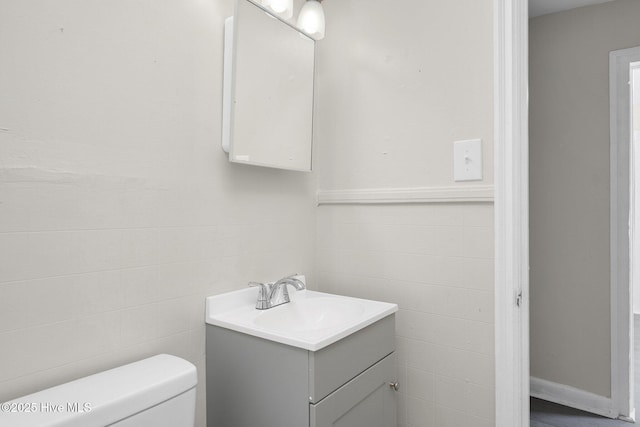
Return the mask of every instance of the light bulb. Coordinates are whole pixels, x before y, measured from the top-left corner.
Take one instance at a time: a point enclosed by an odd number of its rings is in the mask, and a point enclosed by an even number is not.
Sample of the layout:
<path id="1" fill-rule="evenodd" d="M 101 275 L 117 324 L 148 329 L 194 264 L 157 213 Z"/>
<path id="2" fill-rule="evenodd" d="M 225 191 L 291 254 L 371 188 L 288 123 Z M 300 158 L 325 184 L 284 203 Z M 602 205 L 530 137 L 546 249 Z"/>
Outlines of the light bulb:
<path id="1" fill-rule="evenodd" d="M 319 1 L 315 0 L 307 0 L 303 6 L 298 17 L 297 26 L 303 31 L 311 36 L 316 40 L 319 40 L 323 38 L 325 34 L 325 18 L 323 9 Z"/>
<path id="2" fill-rule="evenodd" d="M 293 15 L 293 0 L 262 0 L 261 2 L 263 6 L 277 15 L 283 19 L 290 19 Z"/>
<path id="3" fill-rule="evenodd" d="M 285 0 L 272 0 L 270 6 L 273 11 L 277 13 L 283 13 L 286 9 L 287 11 L 287 1 Z"/>

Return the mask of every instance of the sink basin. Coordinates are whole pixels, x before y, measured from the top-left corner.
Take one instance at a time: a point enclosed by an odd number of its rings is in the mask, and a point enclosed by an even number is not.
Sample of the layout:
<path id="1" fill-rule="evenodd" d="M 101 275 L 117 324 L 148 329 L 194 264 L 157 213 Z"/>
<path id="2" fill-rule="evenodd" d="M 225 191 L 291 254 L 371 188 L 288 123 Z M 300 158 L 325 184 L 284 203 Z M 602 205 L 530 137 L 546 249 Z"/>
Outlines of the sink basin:
<path id="1" fill-rule="evenodd" d="M 280 331 L 311 332 L 324 329 L 331 329 L 355 321 L 363 315 L 365 308 L 359 301 L 345 301 L 335 297 L 324 297 L 320 296 L 315 298 L 300 298 L 288 304 L 281 305 L 261 312 L 254 320 L 254 324 L 260 327 Z"/>
<path id="2" fill-rule="evenodd" d="M 248 288 L 208 297 L 206 303 L 206 320 L 208 324 L 222 327 L 277 342 L 313 351 L 319 350 L 379 320 L 396 312 L 398 308 L 395 304 L 348 297 L 306 290 L 302 291 L 290 291 L 291 302 L 266 310 L 257 310 L 255 306 L 257 297 L 257 288 Z"/>

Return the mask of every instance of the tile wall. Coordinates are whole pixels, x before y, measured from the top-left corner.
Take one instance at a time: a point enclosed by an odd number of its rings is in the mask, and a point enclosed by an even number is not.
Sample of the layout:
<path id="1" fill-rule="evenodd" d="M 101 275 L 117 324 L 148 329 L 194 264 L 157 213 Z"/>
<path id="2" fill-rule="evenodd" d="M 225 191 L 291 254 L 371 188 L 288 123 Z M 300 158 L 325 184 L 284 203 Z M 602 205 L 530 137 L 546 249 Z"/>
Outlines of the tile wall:
<path id="1" fill-rule="evenodd" d="M 199 371 L 197 426 L 204 427 L 204 297 L 244 286 L 249 280 L 271 280 L 292 272 L 305 272 L 314 286 L 316 175 L 229 164 L 220 146 L 223 20 L 232 13 L 232 1 L 89 1 L 30 2 L 10 0 L 0 6 L 0 149 L 0 402 L 159 353 L 176 354 L 194 363 Z"/>
<path id="2" fill-rule="evenodd" d="M 494 425 L 494 371 L 493 206 L 489 204 L 432 204 L 428 205 L 329 205 L 320 207 L 318 217 L 318 280 L 323 290 L 357 297 L 379 299 L 397 303 L 400 309 L 397 315 L 397 366 L 400 385 L 398 427 L 429 427 L 468 426 L 489 427 Z"/>

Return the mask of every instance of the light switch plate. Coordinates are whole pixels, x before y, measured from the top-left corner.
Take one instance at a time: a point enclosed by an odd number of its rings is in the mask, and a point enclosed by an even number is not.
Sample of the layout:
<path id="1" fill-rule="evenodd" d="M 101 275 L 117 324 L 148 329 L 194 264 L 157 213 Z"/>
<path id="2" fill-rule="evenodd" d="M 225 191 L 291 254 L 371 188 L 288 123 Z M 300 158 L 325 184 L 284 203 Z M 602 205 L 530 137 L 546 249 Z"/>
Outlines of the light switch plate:
<path id="1" fill-rule="evenodd" d="M 481 139 L 473 139 L 475 140 L 454 141 L 454 181 L 469 181 L 482 180 L 482 143 Z"/>

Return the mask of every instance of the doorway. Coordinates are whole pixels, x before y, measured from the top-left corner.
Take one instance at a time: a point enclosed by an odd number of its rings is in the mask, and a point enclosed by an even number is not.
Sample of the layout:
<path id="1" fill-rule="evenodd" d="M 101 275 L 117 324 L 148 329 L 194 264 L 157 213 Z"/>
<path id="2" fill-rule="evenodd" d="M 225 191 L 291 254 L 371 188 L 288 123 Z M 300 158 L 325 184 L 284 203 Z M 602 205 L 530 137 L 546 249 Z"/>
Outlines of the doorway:
<path id="1" fill-rule="evenodd" d="M 531 412 L 531 427 L 543 426 L 562 427 L 586 425 L 597 427 L 626 427 L 635 417 L 635 408 L 640 406 L 635 390 L 640 383 L 637 357 L 634 363 L 634 355 L 640 348 L 640 288 L 640 234 L 637 230 L 640 225 L 640 152 L 638 148 L 640 129 L 640 62 L 632 62 L 640 60 L 640 48 L 633 48 L 610 52 L 610 89 L 611 109 L 610 113 L 611 153 L 611 266 L 611 335 L 612 339 L 611 354 L 611 399 L 585 396 L 583 390 L 562 390 L 553 385 L 542 398 L 547 400 L 532 399 Z M 532 396 L 540 393 L 539 383 L 532 386 Z M 599 417 L 593 412 L 619 419 Z M 578 410 L 574 407 L 583 408 L 588 412 Z M 552 402 L 565 403 L 565 407 Z"/>
<path id="2" fill-rule="evenodd" d="M 524 388 L 524 381 L 520 381 L 528 366 L 528 354 L 522 352 L 529 344 L 527 328 L 522 326 L 527 324 L 528 284 L 527 277 L 521 273 L 528 268 L 527 238 L 527 166 L 528 148 L 526 111 L 527 107 L 527 44 L 527 20 L 522 18 L 526 2 L 514 1 L 497 2 L 496 17 L 496 199 L 496 364 L 504 360 L 503 379 L 496 378 L 497 426 L 524 426 L 530 423 L 521 416 L 528 411 L 528 387 Z M 612 260 L 611 269 L 618 275 L 613 283 L 625 282 L 627 290 L 611 285 L 609 277 L 603 280 L 611 294 L 602 299 L 611 307 L 605 311 L 612 317 L 626 294 L 626 311 L 618 311 L 617 318 L 606 318 L 606 328 L 611 328 L 606 339 L 608 372 L 606 382 L 611 388 L 603 392 L 602 396 L 613 403 L 608 408 L 621 414 L 625 411 L 614 405 L 626 399 L 618 392 L 630 378 L 629 352 L 619 348 L 617 344 L 626 342 L 628 348 L 631 341 L 631 305 L 628 262 L 626 273 L 617 264 L 624 255 Z M 629 255 L 628 219 L 630 194 L 628 185 L 629 155 L 627 150 L 626 160 L 627 178 L 627 209 L 614 212 L 617 223 L 618 215 L 626 215 L 626 257 Z M 626 366 L 628 371 L 626 376 L 621 376 L 615 367 Z M 601 158 L 606 159 L 617 157 L 616 153 L 607 151 Z M 621 333 L 618 325 L 627 323 L 627 333 Z M 625 238 L 623 234 L 612 248 L 616 248 Z M 513 398 L 506 396 L 506 387 L 510 387 Z M 631 395 L 627 392 L 626 405 L 630 407 Z M 636 27 L 620 23 L 619 27 L 632 28 Z M 626 282 L 620 279 L 620 274 L 628 276 Z M 506 219 L 507 225 L 501 225 L 500 221 Z M 607 229 L 606 238 L 613 236 Z M 520 311 L 513 306 L 525 308 Z M 609 140 L 608 135 L 600 140 Z M 620 322 L 625 317 L 628 321 Z M 630 45 L 626 42 L 619 45 Z M 606 256 L 610 253 L 607 247 Z"/>
<path id="3" fill-rule="evenodd" d="M 610 36 L 605 33 L 616 26 L 605 26 L 606 18 L 614 24 L 620 11 L 615 6 L 600 6 L 538 19 L 532 23 L 531 120 L 531 203 L 532 257 L 531 261 L 532 313 L 532 396 L 607 417 L 629 420 L 634 418 L 633 381 L 633 332 L 630 279 L 631 267 L 630 213 L 632 193 L 631 94 L 630 87 L 631 65 L 639 59 L 639 49 L 612 50 L 637 38 L 620 32 Z M 572 56 L 577 50 L 584 54 Z"/>

